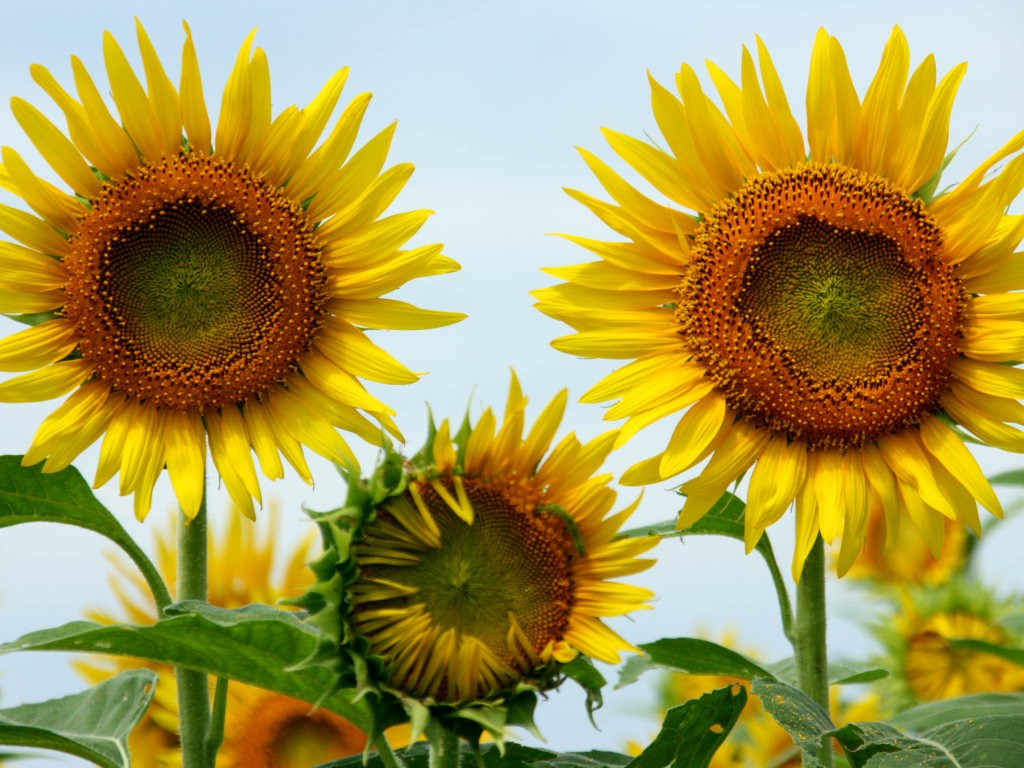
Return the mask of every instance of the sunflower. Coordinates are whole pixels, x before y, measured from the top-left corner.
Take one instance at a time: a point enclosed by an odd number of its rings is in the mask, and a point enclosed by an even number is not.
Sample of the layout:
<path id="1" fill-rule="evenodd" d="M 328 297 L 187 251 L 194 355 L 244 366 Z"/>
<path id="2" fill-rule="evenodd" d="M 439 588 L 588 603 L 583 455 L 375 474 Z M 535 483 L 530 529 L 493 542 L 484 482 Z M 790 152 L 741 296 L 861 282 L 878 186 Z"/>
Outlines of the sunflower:
<path id="1" fill-rule="evenodd" d="M 217 760 L 220 768 L 302 768 L 362 752 L 368 739 L 361 729 L 338 715 L 293 698 L 233 681 L 229 686 L 224 741 Z M 300 594 L 310 586 L 311 576 L 306 564 L 312 555 L 313 537 L 306 537 L 283 560 L 275 543 L 280 540 L 280 515 L 272 506 L 268 525 L 257 532 L 251 522 L 237 515 L 231 517 L 223 536 L 210 536 L 210 603 L 225 608 L 236 608 L 253 603 L 273 604 Z M 182 764 L 178 731 L 178 700 L 174 669 L 168 665 L 149 664 L 160 676 L 153 703 L 129 738 L 133 764 L 142 768 L 175 768 Z M 119 558 L 112 560 L 115 570 L 109 582 L 120 604 L 118 612 L 88 611 L 89 618 L 102 623 L 153 624 L 157 619 L 143 579 L 130 564 Z M 106 658 L 77 662 L 76 669 L 94 684 L 141 663 L 134 659 Z M 177 563 L 173 523 L 155 537 L 158 568 L 168 583 L 174 584 Z"/>
<path id="2" fill-rule="evenodd" d="M 557 686 L 566 665 L 580 654 L 613 664 L 634 647 L 605 624 L 602 619 L 646 608 L 652 594 L 646 589 L 610 581 L 646 569 L 653 561 L 637 558 L 656 543 L 652 538 L 614 538 L 636 505 L 609 515 L 616 498 L 607 474 L 595 475 L 614 444 L 613 432 L 582 444 L 572 433 L 550 448 L 568 399 L 565 390 L 553 399 L 524 438 L 526 400 L 514 373 L 502 423 L 489 408 L 473 426 L 467 420 L 453 438 L 448 420 L 432 431 L 425 447 L 411 461 L 389 452 L 368 481 L 350 472 L 349 498 L 344 508 L 318 517 L 328 549 L 314 567 L 320 580 L 305 600 L 326 632 L 318 660 L 338 670 L 340 684 L 374 692 L 376 723 L 422 711 L 425 705 L 440 720 L 465 716 L 460 732 L 475 740 L 484 728 L 501 741 L 504 706 L 511 712 L 518 696 Z"/>
<path id="3" fill-rule="evenodd" d="M 1024 217 L 1003 214 L 1024 183 L 1024 158 L 1017 156 L 998 174 L 991 169 L 1024 147 L 1022 132 L 954 188 L 935 194 L 945 163 L 951 108 L 966 65 L 957 66 L 938 81 L 932 55 L 909 76 L 908 41 L 896 27 L 864 99 L 858 98 L 839 42 L 822 29 L 814 44 L 809 76 L 806 144 L 766 47 L 758 40 L 759 68 L 744 48 L 740 84 L 712 63 L 707 66 L 725 112 L 705 93 L 693 69 L 684 64 L 676 78 L 678 96 L 651 79 L 654 116 L 665 140 L 662 147 L 607 129 L 604 134 L 615 152 L 666 199 L 666 205 L 651 199 L 588 151 L 582 155 L 614 202 L 569 192 L 625 239 L 613 242 L 568 236 L 601 258 L 588 264 L 546 270 L 566 282 L 536 292 L 541 311 L 572 326 L 577 333 L 553 341 L 556 349 L 579 356 L 631 360 L 583 395 L 584 402 L 615 401 L 606 418 L 625 419 L 619 442 L 663 417 L 678 420 L 663 452 L 633 467 L 622 480 L 628 484 L 658 483 L 711 459 L 680 487 L 687 498 L 678 523 L 688 528 L 752 465 L 746 515 L 748 548 L 795 502 L 797 526 L 796 575 L 819 534 L 829 543 L 841 534 L 840 572 L 846 572 L 859 551 L 871 507 L 908 519 L 938 553 L 946 517 L 979 528 L 978 503 L 999 516 L 1000 503 L 950 421 L 970 431 L 984 444 L 1024 451 L 1024 433 L 1005 422 L 1024 423 L 1024 372 L 1004 363 L 1024 358 L 1024 279 L 1015 249 L 1024 231 Z"/>
<path id="4" fill-rule="evenodd" d="M 0 310 L 32 326 L 0 342 L 0 370 L 26 372 L 0 385 L 0 401 L 25 403 L 71 395 L 43 421 L 25 457 L 26 466 L 45 460 L 44 471 L 59 471 L 104 434 L 95 485 L 102 485 L 119 472 L 121 494 L 134 494 L 135 513 L 141 520 L 149 511 L 154 485 L 165 466 L 185 515 L 196 516 L 203 494 L 207 446 L 234 504 L 251 517 L 261 494 L 254 456 L 270 479 L 283 477 L 282 455 L 307 482 L 313 482 L 302 446 L 340 463 L 353 458 L 337 427 L 379 444 L 384 430 L 398 436 L 390 408 L 368 392 L 357 377 L 390 384 L 414 382 L 418 376 L 370 340 L 363 330 L 435 328 L 462 319 L 459 314 L 423 310 L 382 296 L 415 278 L 458 270 L 438 245 L 403 248 L 431 213 L 421 210 L 381 217 L 411 175 L 410 163 L 383 170 L 394 124 L 350 155 L 370 95 L 356 96 L 321 140 L 338 103 L 349 70 L 339 70 L 306 108 L 289 107 L 273 117 L 267 55 L 247 37 L 228 80 L 216 129 L 211 129 L 192 35 L 186 27 L 179 88 L 172 83 L 140 23 L 138 41 L 145 74 L 144 87 L 112 34 L 104 36 L 104 53 L 114 114 L 78 57 L 71 58 L 76 93 L 69 93 L 45 67 L 31 67 L 33 77 L 67 119 L 67 135 L 30 103 L 15 97 L 11 110 L 35 147 L 72 192 L 63 191 L 34 174 L 16 151 L 4 146 L 0 185 L 24 200 L 34 213 L 0 205 L 0 228 L 17 242 L 0 242 Z"/>
<path id="5" fill-rule="evenodd" d="M 979 640 L 999 646 L 1014 646 L 1020 641 L 998 622 L 998 606 L 993 605 L 991 600 L 958 600 L 942 606 L 927 605 L 928 601 L 910 599 L 899 622 L 899 637 L 897 673 L 913 699 L 919 701 L 930 701 L 977 693 L 1002 693 L 1024 691 L 1024 668 L 991 654 L 955 647 L 951 640 Z"/>

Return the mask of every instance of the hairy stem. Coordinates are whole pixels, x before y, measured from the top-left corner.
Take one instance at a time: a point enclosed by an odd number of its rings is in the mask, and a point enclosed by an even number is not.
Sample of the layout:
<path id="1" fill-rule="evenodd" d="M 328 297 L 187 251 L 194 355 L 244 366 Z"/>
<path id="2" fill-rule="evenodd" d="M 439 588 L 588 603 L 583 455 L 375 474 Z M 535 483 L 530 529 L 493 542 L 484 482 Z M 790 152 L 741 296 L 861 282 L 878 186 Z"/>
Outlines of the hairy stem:
<path id="1" fill-rule="evenodd" d="M 213 768 L 215 755 L 209 755 L 207 749 L 207 738 L 210 727 L 210 707 L 208 678 L 204 673 L 179 667 L 177 671 L 179 710 L 180 736 L 184 768 Z M 182 513 L 180 517 L 178 533 L 178 555 L 177 600 L 207 600 L 207 576 L 208 566 L 206 496 L 205 491 L 198 515 L 189 522 Z"/>
<path id="2" fill-rule="evenodd" d="M 798 684 L 801 691 L 816 702 L 826 713 L 830 713 L 828 682 L 826 637 L 826 607 L 824 542 L 819 534 L 805 562 L 800 582 L 797 586 L 796 647 L 797 655 Z M 823 739 L 819 763 L 826 768 L 833 767 L 831 739 Z"/>

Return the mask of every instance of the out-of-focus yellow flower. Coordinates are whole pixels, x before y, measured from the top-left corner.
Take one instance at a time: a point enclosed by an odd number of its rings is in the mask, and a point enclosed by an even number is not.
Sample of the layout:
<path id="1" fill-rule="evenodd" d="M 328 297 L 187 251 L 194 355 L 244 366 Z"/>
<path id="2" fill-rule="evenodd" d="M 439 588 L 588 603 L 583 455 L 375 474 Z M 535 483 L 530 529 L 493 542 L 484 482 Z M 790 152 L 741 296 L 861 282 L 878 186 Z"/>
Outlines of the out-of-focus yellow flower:
<path id="1" fill-rule="evenodd" d="M 910 690 L 918 700 L 944 699 L 974 693 L 1024 691 L 1024 668 L 993 655 L 978 651 L 954 648 L 949 641 L 953 639 L 972 639 L 985 641 L 997 645 L 1007 645 L 1010 638 L 1006 630 L 996 625 L 988 618 L 965 611 L 937 612 L 907 623 L 905 658 L 903 670 Z"/>

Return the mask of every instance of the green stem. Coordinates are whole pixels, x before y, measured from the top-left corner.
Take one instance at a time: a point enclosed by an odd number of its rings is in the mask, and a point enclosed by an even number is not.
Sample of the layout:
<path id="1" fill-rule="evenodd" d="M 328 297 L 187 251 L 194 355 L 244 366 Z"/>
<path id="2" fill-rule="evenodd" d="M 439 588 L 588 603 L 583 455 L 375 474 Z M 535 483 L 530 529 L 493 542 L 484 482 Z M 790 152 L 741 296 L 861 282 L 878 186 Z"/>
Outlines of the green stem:
<path id="1" fill-rule="evenodd" d="M 205 740 L 205 748 L 206 764 L 213 767 L 216 763 L 216 756 L 223 742 L 224 736 L 229 678 L 217 677 L 209 730 Z"/>
<path id="2" fill-rule="evenodd" d="M 460 755 L 458 735 L 442 727 L 439 736 L 431 740 L 431 746 L 429 756 L 429 768 L 458 768 Z"/>
<path id="3" fill-rule="evenodd" d="M 830 713 L 828 682 L 826 636 L 826 608 L 824 543 L 819 534 L 806 559 L 797 592 L 796 639 L 798 685 L 801 691 L 818 704 L 826 713 Z M 833 767 L 831 738 L 823 739 L 820 757 L 820 764 L 825 768 Z"/>
<path id="4" fill-rule="evenodd" d="M 177 672 L 179 708 L 180 738 L 184 768 L 205 768 L 214 764 L 207 761 L 206 744 L 210 721 L 210 707 L 208 678 L 204 673 L 179 667 Z M 205 486 L 203 500 L 196 518 L 190 521 L 180 514 L 178 534 L 178 575 L 177 596 L 179 600 L 207 600 L 207 572 L 208 566 L 206 504 Z"/>
<path id="5" fill-rule="evenodd" d="M 765 532 L 758 547 L 768 567 L 776 592 L 784 635 L 790 643 L 796 654 L 797 650 L 797 636 L 793 617 L 792 606 L 786 583 L 775 559 L 767 533 Z"/>
<path id="6" fill-rule="evenodd" d="M 374 748 L 376 749 L 385 768 L 406 768 L 404 761 L 396 755 L 383 732 L 373 743 Z"/>
<path id="7" fill-rule="evenodd" d="M 133 540 L 129 539 L 127 541 L 119 542 L 122 549 L 136 565 L 143 576 L 154 598 L 156 604 L 158 616 L 162 615 L 163 609 L 170 605 L 173 601 L 168 588 L 159 571 L 141 548 Z"/>

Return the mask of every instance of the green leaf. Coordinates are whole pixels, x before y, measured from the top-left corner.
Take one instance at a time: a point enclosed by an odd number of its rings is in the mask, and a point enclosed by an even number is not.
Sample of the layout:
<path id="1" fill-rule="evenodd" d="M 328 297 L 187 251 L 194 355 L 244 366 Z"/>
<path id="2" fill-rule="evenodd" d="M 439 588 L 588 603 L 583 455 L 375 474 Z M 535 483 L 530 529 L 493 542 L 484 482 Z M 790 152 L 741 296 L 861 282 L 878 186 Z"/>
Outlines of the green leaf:
<path id="1" fill-rule="evenodd" d="M 630 756 L 606 751 L 594 751 L 578 753 L 559 753 L 544 749 L 508 743 L 503 757 L 494 744 L 483 745 L 480 749 L 480 756 L 484 768 L 605 768 L 623 768 L 634 760 Z M 388 768 L 388 764 L 384 763 L 376 751 L 371 751 L 365 764 L 363 755 L 356 755 L 322 765 L 317 768 Z M 407 768 L 428 768 L 430 755 L 428 746 L 421 742 L 396 752 Z M 462 744 L 459 764 L 467 766 L 474 764 L 471 758 L 472 749 Z"/>
<path id="2" fill-rule="evenodd" d="M 153 626 L 103 625 L 85 621 L 72 622 L 59 627 L 30 633 L 0 647 L 0 653 L 30 650 L 85 652 L 127 656 L 184 667 L 246 683 L 314 703 L 345 717 L 364 729 L 370 725 L 366 708 L 352 703 L 350 692 L 340 691 L 323 698 L 335 683 L 333 673 L 322 667 L 293 668 L 313 652 L 318 633 L 315 627 L 301 621 L 294 613 L 262 605 L 252 605 L 234 610 L 221 609 L 204 603 L 189 601 L 170 606 L 165 613 L 166 617 Z"/>
<path id="3" fill-rule="evenodd" d="M 94 496 L 88 484 L 74 466 L 52 474 L 44 474 L 39 467 L 22 467 L 20 456 L 0 455 L 0 528 L 31 522 L 47 522 L 71 525 L 87 529 L 106 537 L 126 552 L 141 570 L 159 603 L 165 605 L 171 602 L 166 586 L 156 569 L 120 523 Z"/>
<path id="4" fill-rule="evenodd" d="M 905 735 L 887 723 L 873 722 L 849 724 L 831 734 L 844 748 L 854 768 L 864 768 L 876 755 L 913 749 L 922 742 Z"/>
<path id="5" fill-rule="evenodd" d="M 639 646 L 648 655 L 641 657 L 631 657 L 623 667 L 616 688 L 621 688 L 634 682 L 644 673 L 653 669 L 663 669 L 690 674 L 722 675 L 746 680 L 756 677 L 774 678 L 773 674 L 753 660 L 736 651 L 707 640 L 695 638 L 676 638 L 672 639 L 662 639 Z"/>
<path id="6" fill-rule="evenodd" d="M 114 516 L 97 500 L 81 474 L 73 466 L 54 474 L 43 474 L 38 467 L 22 467 L 20 456 L 0 455 L 0 528 L 27 522 L 51 522 L 71 524 L 100 533 L 121 546 L 133 541 Z"/>
<path id="7" fill-rule="evenodd" d="M 630 764 L 629 768 L 707 768 L 716 752 L 731 732 L 747 701 L 747 691 L 741 684 L 722 688 L 668 710 L 660 732 L 649 746 Z"/>
<path id="8" fill-rule="evenodd" d="M 107 768 L 130 768 L 127 740 L 128 735 L 145 712 L 153 696 L 157 675 L 149 670 L 132 670 L 121 674 L 84 692 L 57 699 L 0 710 L 0 744 L 55 750 L 79 757 Z"/>
<path id="9" fill-rule="evenodd" d="M 968 638 L 957 639 L 952 637 L 948 641 L 952 648 L 959 650 L 973 651 L 988 654 L 1005 660 L 1019 666 L 1024 666 L 1024 649 L 1011 648 L 981 640 Z"/>
<path id="10" fill-rule="evenodd" d="M 988 479 L 991 484 L 998 485 L 1003 485 L 1020 486 L 1024 485 L 1024 469 L 1010 470 L 990 476 Z"/>
<path id="11" fill-rule="evenodd" d="M 999 623 L 1009 632 L 1016 635 L 1024 635 L 1024 614 L 1015 614 L 1013 615 L 1002 618 Z"/>
<path id="12" fill-rule="evenodd" d="M 878 751 L 863 764 L 863 768 L 1020 768 L 1024 763 L 1024 716 L 997 715 L 989 717 L 963 719 L 930 729 L 919 737 L 893 737 L 892 750 L 885 750 L 877 743 Z"/>
<path id="13" fill-rule="evenodd" d="M 889 677 L 889 671 L 881 668 L 875 668 L 863 669 L 849 664 L 830 662 L 828 666 L 828 675 L 829 685 L 839 685 L 868 683 Z M 795 686 L 797 679 L 797 667 L 795 657 L 790 657 L 785 659 L 766 665 L 774 677 Z"/>
<path id="14" fill-rule="evenodd" d="M 921 731 L 962 719 L 966 713 L 973 717 L 985 717 L 997 715 L 1015 715 L 1024 716 L 1024 693 L 985 693 L 965 696 L 921 704 L 903 711 L 889 720 L 893 725 L 908 730 Z"/>
<path id="15" fill-rule="evenodd" d="M 831 749 L 831 734 L 836 730 L 828 714 L 816 703 L 803 693 L 792 686 L 776 680 L 759 677 L 752 680 L 752 690 L 761 700 L 764 707 L 781 726 L 788 732 L 803 754 L 803 768 L 817 768 L 822 765 L 820 758 L 822 749 Z"/>

